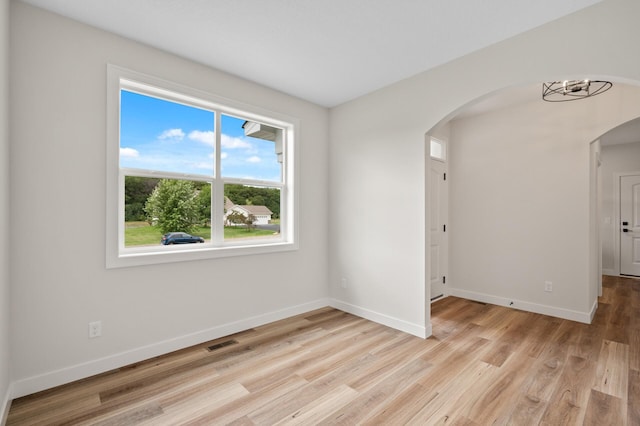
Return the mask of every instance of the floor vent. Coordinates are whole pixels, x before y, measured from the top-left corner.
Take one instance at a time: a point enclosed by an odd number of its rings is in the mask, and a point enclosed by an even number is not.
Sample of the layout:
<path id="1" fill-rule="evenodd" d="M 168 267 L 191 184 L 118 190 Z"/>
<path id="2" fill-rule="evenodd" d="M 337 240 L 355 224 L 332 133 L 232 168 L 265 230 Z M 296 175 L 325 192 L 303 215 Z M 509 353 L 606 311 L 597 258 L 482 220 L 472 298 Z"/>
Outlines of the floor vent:
<path id="1" fill-rule="evenodd" d="M 228 340 L 214 345 L 207 347 L 208 351 L 214 351 L 221 348 L 238 343 L 237 341 L 232 339 L 233 340 Z"/>

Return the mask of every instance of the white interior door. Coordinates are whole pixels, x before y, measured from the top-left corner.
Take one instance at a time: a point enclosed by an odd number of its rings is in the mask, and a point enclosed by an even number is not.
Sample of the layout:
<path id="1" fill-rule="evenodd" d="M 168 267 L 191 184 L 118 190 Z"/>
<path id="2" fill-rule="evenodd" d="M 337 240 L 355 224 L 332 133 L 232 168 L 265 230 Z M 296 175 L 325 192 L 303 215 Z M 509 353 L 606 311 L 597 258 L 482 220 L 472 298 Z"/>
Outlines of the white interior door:
<path id="1" fill-rule="evenodd" d="M 430 250 L 430 267 L 431 299 L 432 301 L 441 297 L 446 294 L 446 279 L 448 264 L 448 242 L 446 226 L 448 214 L 448 183 L 446 179 L 446 165 L 443 148 L 441 159 L 432 158 L 430 161 L 430 195 L 429 199 L 430 213 L 430 235 L 431 239 Z"/>
<path id="2" fill-rule="evenodd" d="M 640 276 L 640 175 L 633 175 L 629 176 L 620 176 L 620 218 L 621 222 L 620 245 L 620 274 L 625 275 Z"/>

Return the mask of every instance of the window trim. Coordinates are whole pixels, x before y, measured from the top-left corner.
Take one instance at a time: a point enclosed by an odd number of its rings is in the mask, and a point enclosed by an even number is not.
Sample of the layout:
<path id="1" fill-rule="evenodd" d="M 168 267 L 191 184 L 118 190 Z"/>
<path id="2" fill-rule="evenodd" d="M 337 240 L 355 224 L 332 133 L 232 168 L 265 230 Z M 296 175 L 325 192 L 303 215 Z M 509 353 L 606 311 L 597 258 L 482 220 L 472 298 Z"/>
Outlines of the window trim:
<path id="1" fill-rule="evenodd" d="M 112 64 L 107 64 L 106 173 L 106 269 L 173 262 L 221 258 L 231 256 L 252 255 L 297 250 L 299 246 L 298 229 L 298 167 L 298 148 L 299 120 L 290 116 L 228 99 L 200 90 L 123 68 Z M 131 90 L 148 96 L 159 97 L 171 101 L 215 110 L 216 130 L 216 161 L 213 178 L 208 179 L 204 176 L 162 172 L 163 176 L 172 175 L 179 179 L 209 180 L 212 186 L 212 220 L 222 219 L 222 195 L 225 183 L 256 184 L 259 180 L 249 180 L 220 177 L 220 115 L 225 114 L 257 121 L 283 129 L 287 133 L 281 182 L 264 181 L 264 186 L 281 188 L 281 238 L 277 240 L 249 240 L 229 242 L 223 239 L 216 244 L 212 241 L 205 244 L 165 247 L 160 250 L 124 247 L 124 171 L 136 169 L 120 169 L 120 89 Z M 148 170 L 137 170 L 136 175 L 146 175 L 158 177 Z"/>

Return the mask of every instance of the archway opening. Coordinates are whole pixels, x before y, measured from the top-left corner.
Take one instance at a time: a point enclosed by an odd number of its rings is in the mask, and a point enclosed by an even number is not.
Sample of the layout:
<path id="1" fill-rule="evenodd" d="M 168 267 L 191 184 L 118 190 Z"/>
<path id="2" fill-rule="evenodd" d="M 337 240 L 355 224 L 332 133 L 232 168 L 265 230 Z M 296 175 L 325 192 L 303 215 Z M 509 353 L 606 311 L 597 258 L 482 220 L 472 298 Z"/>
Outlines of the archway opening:
<path id="1" fill-rule="evenodd" d="M 597 307 L 597 286 L 593 287 L 594 250 L 600 251 L 599 243 L 596 248 L 592 236 L 591 183 L 590 144 L 615 127 L 640 116 L 640 87 L 614 80 L 614 88 L 607 94 L 589 99 L 552 105 L 541 101 L 541 83 L 499 90 L 455 110 L 426 133 L 428 137 L 436 135 L 447 140 L 449 148 L 449 272 L 446 294 L 589 323 Z M 427 278 L 431 275 L 430 237 L 426 235 Z"/>

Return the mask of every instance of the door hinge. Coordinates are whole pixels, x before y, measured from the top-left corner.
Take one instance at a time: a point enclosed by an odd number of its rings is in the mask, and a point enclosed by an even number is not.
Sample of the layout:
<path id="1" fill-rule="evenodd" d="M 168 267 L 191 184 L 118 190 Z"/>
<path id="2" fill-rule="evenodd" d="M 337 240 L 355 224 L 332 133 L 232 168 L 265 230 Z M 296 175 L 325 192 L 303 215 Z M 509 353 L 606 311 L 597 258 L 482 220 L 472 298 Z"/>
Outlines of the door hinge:
<path id="1" fill-rule="evenodd" d="M 446 284 L 446 276 L 443 276 L 442 279 L 442 283 L 445 284 Z"/>
<path id="2" fill-rule="evenodd" d="M 443 232 L 446 232 L 446 224 L 444 224 L 443 227 Z"/>

